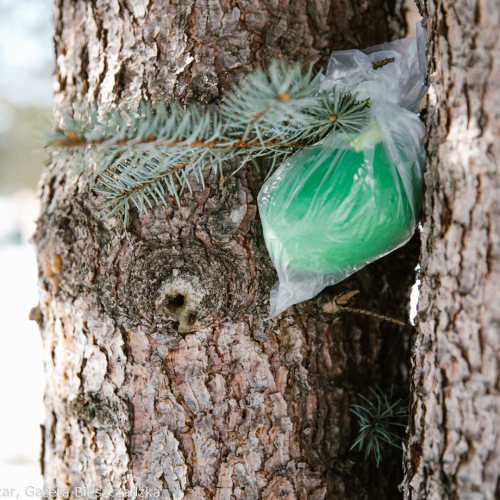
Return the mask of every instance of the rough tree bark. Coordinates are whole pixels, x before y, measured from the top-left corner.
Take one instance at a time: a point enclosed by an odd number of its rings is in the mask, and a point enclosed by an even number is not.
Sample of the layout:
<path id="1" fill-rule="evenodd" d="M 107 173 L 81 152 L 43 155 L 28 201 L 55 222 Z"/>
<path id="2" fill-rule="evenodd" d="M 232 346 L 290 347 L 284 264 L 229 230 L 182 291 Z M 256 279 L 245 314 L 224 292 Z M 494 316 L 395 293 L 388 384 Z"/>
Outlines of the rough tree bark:
<path id="1" fill-rule="evenodd" d="M 500 498 L 500 248 L 500 185 L 498 174 L 500 155 L 500 40 L 498 36 L 500 21 L 500 3 L 480 0 L 428 0 L 421 5 L 426 20 L 429 37 L 430 77 L 428 136 L 429 159 L 427 175 L 426 218 L 423 231 L 421 296 L 419 306 L 419 327 L 415 342 L 412 383 L 412 408 L 406 466 L 405 498 L 454 499 L 487 499 Z"/>
<path id="2" fill-rule="evenodd" d="M 396 497 L 400 471 L 400 454 L 388 452 L 382 471 L 349 450 L 357 431 L 348 406 L 375 381 L 384 385 L 407 379 L 407 330 L 356 314 L 325 315 L 322 305 L 345 290 L 359 289 L 362 295 L 356 306 L 401 318 L 405 318 L 417 249 L 414 242 L 311 301 L 290 309 L 275 321 L 265 322 L 269 290 L 276 278 L 263 244 L 256 206 L 258 182 L 249 168 L 223 181 L 207 176 L 206 189 L 197 186 L 193 195 L 184 195 L 182 207 L 157 207 L 142 218 L 133 212 L 125 229 L 119 217 L 101 220 L 97 212 L 103 200 L 91 190 L 90 170 L 75 179 L 62 173 L 52 179 L 46 171 L 41 187 L 42 213 L 35 238 L 39 257 L 41 299 L 36 316 L 41 324 L 45 354 L 47 419 L 42 460 L 46 486 L 68 489 L 77 497 L 77 488 L 101 488 L 109 498 L 137 487 L 160 493 L 161 498 L 273 499 L 386 498 Z M 332 49 L 366 46 L 393 38 L 402 27 L 397 7 L 384 1 L 222 0 L 166 2 L 139 0 L 86 1 L 56 0 L 57 104 L 66 108 L 72 101 L 137 103 L 139 99 L 196 101 L 209 106 L 237 77 L 275 57 L 324 64 Z"/>

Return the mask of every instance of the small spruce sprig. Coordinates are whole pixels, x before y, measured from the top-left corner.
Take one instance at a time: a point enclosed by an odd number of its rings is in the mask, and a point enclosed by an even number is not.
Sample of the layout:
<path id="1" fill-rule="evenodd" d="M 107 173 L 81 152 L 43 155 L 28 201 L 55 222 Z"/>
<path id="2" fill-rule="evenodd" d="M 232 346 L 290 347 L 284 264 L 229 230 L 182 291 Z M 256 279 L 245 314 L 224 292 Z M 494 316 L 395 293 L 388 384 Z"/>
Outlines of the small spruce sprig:
<path id="1" fill-rule="evenodd" d="M 247 76 L 229 92 L 221 102 L 218 113 L 202 112 L 195 106 L 185 108 L 177 103 L 163 104 L 154 109 L 147 103 L 141 103 L 138 110 L 115 107 L 104 110 L 100 107 L 80 108 L 75 106 L 72 113 L 62 113 L 61 123 L 49 138 L 48 149 L 53 152 L 54 169 L 64 168 L 70 162 L 78 174 L 91 166 L 98 181 L 95 191 L 102 193 L 106 199 L 102 214 L 108 216 L 123 210 L 126 219 L 130 201 L 142 213 L 157 203 L 167 203 L 166 197 L 172 194 L 180 205 L 179 195 L 186 187 L 191 190 L 190 179 L 196 178 L 204 185 L 202 170 L 209 168 L 221 170 L 226 161 L 240 154 L 239 168 L 262 157 L 272 159 L 270 171 L 298 148 L 315 144 L 337 130 L 351 135 L 360 132 L 367 123 L 369 102 L 356 100 L 356 95 L 335 90 L 331 93 L 320 92 L 321 75 L 314 76 L 311 70 L 304 74 L 299 65 L 293 67 L 274 62 L 267 72 L 259 70 Z"/>
<path id="2" fill-rule="evenodd" d="M 401 399 L 395 399 L 395 387 L 391 386 L 389 392 L 385 392 L 378 386 L 368 388 L 372 395 L 372 400 L 360 394 L 357 395 L 363 400 L 363 404 L 351 405 L 350 411 L 358 417 L 359 433 L 350 450 L 356 449 L 360 452 L 364 450 L 364 457 L 366 461 L 372 454 L 378 467 L 382 460 L 382 451 L 384 444 L 396 447 L 401 449 L 402 431 L 407 425 L 408 417 L 408 411 L 407 404 Z"/>

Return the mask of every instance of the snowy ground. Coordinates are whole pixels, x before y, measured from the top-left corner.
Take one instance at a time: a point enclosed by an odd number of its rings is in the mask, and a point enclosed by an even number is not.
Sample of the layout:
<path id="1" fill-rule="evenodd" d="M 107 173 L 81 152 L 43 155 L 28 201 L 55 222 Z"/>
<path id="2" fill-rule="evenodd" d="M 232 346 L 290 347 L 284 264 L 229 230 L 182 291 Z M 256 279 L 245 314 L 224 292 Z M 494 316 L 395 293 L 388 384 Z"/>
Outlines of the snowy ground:
<path id="1" fill-rule="evenodd" d="M 30 309 L 38 302 L 36 284 L 37 274 L 34 251 L 27 242 L 10 243 L 23 236 L 12 233 L 13 222 L 9 217 L 12 206 L 5 198 L 0 200 L 0 377 L 0 490 L 13 489 L 15 494 L 2 496 L 21 499 L 30 498 L 27 487 L 42 487 L 39 462 L 41 437 L 40 426 L 44 419 L 43 400 L 43 376 L 41 340 L 37 324 L 28 319 Z"/>

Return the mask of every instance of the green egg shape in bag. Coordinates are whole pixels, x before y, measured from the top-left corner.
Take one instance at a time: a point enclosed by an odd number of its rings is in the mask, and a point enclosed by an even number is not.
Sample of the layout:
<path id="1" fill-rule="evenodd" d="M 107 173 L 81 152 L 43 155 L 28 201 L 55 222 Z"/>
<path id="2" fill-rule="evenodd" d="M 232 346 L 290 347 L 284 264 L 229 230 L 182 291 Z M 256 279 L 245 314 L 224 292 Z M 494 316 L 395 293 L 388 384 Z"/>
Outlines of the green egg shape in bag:
<path id="1" fill-rule="evenodd" d="M 337 147 L 318 146 L 306 149 L 296 154 L 270 180 L 260 208 L 265 241 L 273 261 L 285 265 L 290 268 L 309 273 L 347 275 L 391 251 L 407 241 L 414 232 L 422 200 L 421 165 L 414 155 L 406 155 L 405 151 L 389 152 L 382 141 L 357 152 L 347 141 L 335 143 Z M 397 158 L 400 164 L 396 166 L 391 158 Z"/>
<path id="2" fill-rule="evenodd" d="M 260 189 L 258 202 L 265 242 L 278 275 L 278 281 L 270 292 L 270 319 L 293 305 L 312 298 L 328 286 L 338 283 L 366 265 L 394 250 L 409 240 L 418 224 L 422 200 L 425 130 L 418 116 L 419 105 L 426 91 L 425 30 L 417 25 L 417 38 L 404 39 L 375 46 L 364 50 L 345 50 L 332 53 L 321 89 L 334 95 L 337 90 L 355 92 L 358 100 L 369 100 L 368 124 L 361 124 L 353 113 L 337 117 L 336 126 L 324 139 L 297 152 L 282 164 Z"/>

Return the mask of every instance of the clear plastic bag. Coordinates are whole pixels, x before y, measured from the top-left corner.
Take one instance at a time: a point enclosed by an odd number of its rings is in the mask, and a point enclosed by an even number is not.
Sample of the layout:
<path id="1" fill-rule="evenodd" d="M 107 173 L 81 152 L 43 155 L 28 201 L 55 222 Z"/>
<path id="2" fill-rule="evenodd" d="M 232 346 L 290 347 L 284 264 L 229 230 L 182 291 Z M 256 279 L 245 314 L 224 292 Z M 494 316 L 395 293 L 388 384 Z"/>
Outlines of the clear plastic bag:
<path id="1" fill-rule="evenodd" d="M 417 115 L 419 103 L 425 94 L 425 34 L 420 25 L 416 37 L 399 40 L 365 49 L 340 51 L 332 54 L 322 88 L 329 91 L 334 87 L 358 94 L 359 99 L 371 99 L 370 124 L 357 138 L 336 132 L 313 147 L 306 148 L 293 155 L 265 182 L 259 194 L 258 201 L 266 244 L 280 281 L 271 289 L 271 318 L 294 304 L 312 298 L 327 286 L 338 283 L 371 262 L 380 258 L 406 243 L 413 234 L 420 216 L 423 186 L 422 178 L 425 154 L 422 144 L 424 128 Z M 372 68 L 374 63 L 394 58 L 391 62 L 377 69 Z"/>

